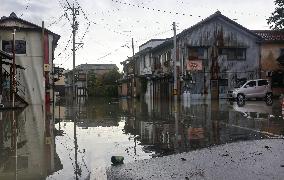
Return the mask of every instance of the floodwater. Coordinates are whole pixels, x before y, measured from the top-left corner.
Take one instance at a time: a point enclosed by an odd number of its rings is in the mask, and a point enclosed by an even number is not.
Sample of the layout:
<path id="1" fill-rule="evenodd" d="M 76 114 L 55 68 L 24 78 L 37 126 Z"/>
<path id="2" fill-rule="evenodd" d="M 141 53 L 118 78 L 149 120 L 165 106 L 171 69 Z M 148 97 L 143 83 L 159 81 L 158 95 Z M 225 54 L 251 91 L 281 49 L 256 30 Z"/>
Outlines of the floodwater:
<path id="1" fill-rule="evenodd" d="M 46 179 L 50 180 L 57 179 L 63 180 L 68 179 L 107 179 L 106 168 L 111 166 L 111 156 L 124 156 L 124 163 L 145 159 L 155 158 L 172 154 L 191 151 L 226 143 L 266 138 L 278 138 L 284 135 L 284 117 L 279 101 L 275 100 L 271 107 L 262 101 L 248 101 L 243 106 L 223 100 L 218 101 L 190 100 L 183 101 L 175 103 L 166 101 L 143 101 L 127 99 L 80 99 L 75 102 L 62 102 L 55 106 L 54 116 L 50 113 L 44 111 L 44 107 L 37 105 L 29 106 L 24 110 L 14 112 L 17 124 L 13 123 L 13 112 L 7 111 L 0 112 L 0 179 Z"/>

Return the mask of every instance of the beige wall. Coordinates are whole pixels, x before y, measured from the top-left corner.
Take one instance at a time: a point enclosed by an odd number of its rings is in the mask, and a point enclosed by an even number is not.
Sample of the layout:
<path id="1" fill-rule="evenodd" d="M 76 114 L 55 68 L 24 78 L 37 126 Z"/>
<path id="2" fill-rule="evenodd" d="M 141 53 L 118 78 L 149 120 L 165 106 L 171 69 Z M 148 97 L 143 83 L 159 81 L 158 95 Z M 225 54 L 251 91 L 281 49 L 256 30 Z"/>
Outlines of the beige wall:
<path id="1" fill-rule="evenodd" d="M 65 77 L 63 76 L 62 75 L 56 83 L 55 81 L 55 85 L 65 85 Z"/>
<path id="2" fill-rule="evenodd" d="M 284 49 L 284 45 L 283 43 L 281 44 L 263 44 L 261 47 L 261 66 L 263 71 L 273 71 L 281 69 L 277 61 L 276 60 L 280 55 L 280 49 Z"/>

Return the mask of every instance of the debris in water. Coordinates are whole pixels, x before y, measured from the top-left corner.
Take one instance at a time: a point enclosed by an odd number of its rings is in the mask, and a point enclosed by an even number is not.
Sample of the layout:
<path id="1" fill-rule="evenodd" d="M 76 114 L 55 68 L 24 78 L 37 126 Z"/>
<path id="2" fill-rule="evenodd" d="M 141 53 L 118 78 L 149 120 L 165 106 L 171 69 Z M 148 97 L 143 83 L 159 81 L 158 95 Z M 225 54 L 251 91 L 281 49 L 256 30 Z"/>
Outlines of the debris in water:
<path id="1" fill-rule="evenodd" d="M 116 165 L 123 164 L 124 157 L 122 156 L 112 156 L 111 159 L 111 163 L 112 161 L 113 165 Z"/>

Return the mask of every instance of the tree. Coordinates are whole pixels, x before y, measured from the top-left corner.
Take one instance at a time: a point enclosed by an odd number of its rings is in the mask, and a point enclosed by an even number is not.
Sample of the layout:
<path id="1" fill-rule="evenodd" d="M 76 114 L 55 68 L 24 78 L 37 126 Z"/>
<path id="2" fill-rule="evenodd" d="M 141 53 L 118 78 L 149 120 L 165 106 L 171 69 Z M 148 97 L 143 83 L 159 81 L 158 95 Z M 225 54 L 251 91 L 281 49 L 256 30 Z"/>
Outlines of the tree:
<path id="1" fill-rule="evenodd" d="M 118 93 L 117 80 L 121 78 L 121 74 L 116 70 L 111 70 L 101 75 L 89 74 L 88 79 L 88 95 L 91 96 L 110 97 L 114 97 L 118 95 Z"/>
<path id="2" fill-rule="evenodd" d="M 284 32 L 284 0 L 275 0 L 274 2 L 276 6 L 275 10 L 267 20 L 267 22 L 271 29 L 278 30 L 283 30 Z"/>

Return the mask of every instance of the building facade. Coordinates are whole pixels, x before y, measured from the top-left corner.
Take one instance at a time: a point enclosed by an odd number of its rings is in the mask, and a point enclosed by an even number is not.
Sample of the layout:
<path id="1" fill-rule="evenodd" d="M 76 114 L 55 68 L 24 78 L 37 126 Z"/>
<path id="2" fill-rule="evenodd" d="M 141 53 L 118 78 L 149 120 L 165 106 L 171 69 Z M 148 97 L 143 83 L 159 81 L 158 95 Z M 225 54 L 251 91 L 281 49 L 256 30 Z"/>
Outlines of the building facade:
<path id="1" fill-rule="evenodd" d="M 171 100 L 173 93 L 177 93 L 179 97 L 188 96 L 189 95 L 193 98 L 217 99 L 226 97 L 227 91 L 235 87 L 239 82 L 263 77 L 263 72 L 268 69 L 277 72 L 283 67 L 280 66 L 283 43 L 283 31 L 281 37 L 277 35 L 280 41 L 267 41 L 262 34 L 248 29 L 235 22 L 218 11 L 207 18 L 178 34 L 177 33 L 176 67 L 174 67 L 173 56 L 174 52 L 173 45 L 173 38 L 165 39 L 154 45 L 150 40 L 144 44 L 142 49 L 132 57 L 122 63 L 124 67 L 124 78 L 121 80 L 122 96 L 126 96 L 137 97 L 137 92 L 140 92 L 139 96 L 154 99 L 167 99 Z M 174 68 L 176 68 L 177 76 L 177 92 L 174 92 Z M 274 55 L 272 61 L 267 59 L 267 55 L 270 51 Z M 134 89 L 134 85 L 140 84 L 140 89 Z M 275 77 L 281 77 L 275 73 Z M 266 66 L 267 62 L 270 66 Z"/>
<path id="2" fill-rule="evenodd" d="M 276 95 L 284 94 L 284 32 L 282 31 L 268 30 L 255 30 L 257 31 L 252 31 L 262 37 L 263 40 L 261 44 L 261 55 L 260 53 L 261 61 L 261 78 L 269 79 L 271 82 L 273 94 Z"/>
<path id="3" fill-rule="evenodd" d="M 51 75 L 55 49 L 60 36 L 50 31 L 32 23 L 17 17 L 15 13 L 11 13 L 10 17 L 2 17 L 0 20 L 0 49 L 8 53 L 12 54 L 12 41 L 14 28 L 16 30 L 15 35 L 15 50 L 16 56 L 15 61 L 18 66 L 23 68 L 21 69 L 23 70 L 17 69 L 16 73 L 17 89 L 18 94 L 29 104 L 42 104 L 50 102 L 52 87 L 51 88 L 52 80 L 52 75 Z M 10 66 L 2 66 L 4 71 L 11 75 Z"/>

